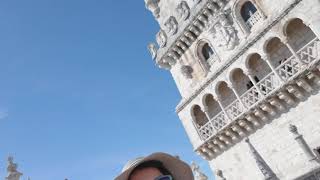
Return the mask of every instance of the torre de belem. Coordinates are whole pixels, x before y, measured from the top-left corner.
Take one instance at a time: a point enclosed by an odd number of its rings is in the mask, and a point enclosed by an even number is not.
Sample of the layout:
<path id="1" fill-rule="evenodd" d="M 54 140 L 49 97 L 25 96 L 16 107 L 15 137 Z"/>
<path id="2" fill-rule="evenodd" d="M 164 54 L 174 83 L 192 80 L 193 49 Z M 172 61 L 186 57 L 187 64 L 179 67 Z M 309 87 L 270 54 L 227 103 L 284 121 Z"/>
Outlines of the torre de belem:
<path id="1" fill-rule="evenodd" d="M 176 110 L 192 144 L 195 152 L 208 161 L 217 179 L 232 180 L 260 180 L 265 179 L 296 180 L 320 180 L 320 174 L 320 36 L 320 0 L 145 0 L 147 9 L 151 11 L 160 27 L 154 42 L 148 45 L 152 58 L 159 67 L 170 71 L 182 97 L 181 102 L 177 105 Z"/>

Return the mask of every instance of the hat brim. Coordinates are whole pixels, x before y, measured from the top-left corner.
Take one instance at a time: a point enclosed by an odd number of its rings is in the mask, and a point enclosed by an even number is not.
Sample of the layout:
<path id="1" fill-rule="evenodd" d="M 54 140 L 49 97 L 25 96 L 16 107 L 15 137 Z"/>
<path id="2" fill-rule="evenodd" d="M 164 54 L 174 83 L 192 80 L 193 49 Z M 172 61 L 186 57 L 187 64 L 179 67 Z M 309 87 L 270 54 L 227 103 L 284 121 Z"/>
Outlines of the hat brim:
<path id="1" fill-rule="evenodd" d="M 167 170 L 171 172 L 174 179 L 177 180 L 194 180 L 194 177 L 191 169 L 190 166 L 177 158 L 167 154 L 163 153 L 154 153 L 144 158 L 139 162 L 135 164 L 131 167 L 114 179 L 117 180 L 128 180 L 129 177 L 131 173 L 136 167 L 145 162 L 153 160 L 160 161 Z"/>

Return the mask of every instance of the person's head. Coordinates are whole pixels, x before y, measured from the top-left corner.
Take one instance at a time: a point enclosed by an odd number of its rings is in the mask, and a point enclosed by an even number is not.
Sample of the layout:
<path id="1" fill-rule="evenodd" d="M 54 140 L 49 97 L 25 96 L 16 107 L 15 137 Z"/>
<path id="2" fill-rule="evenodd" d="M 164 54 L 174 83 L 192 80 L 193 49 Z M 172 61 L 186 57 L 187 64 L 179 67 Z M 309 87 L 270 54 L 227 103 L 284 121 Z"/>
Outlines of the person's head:
<path id="1" fill-rule="evenodd" d="M 163 165 L 160 161 L 150 160 L 152 161 L 148 161 L 144 162 L 135 168 L 133 170 L 130 174 L 128 180 L 173 180 L 172 175 Z"/>
<path id="2" fill-rule="evenodd" d="M 163 153 L 156 153 L 144 158 L 138 158 L 134 160 L 128 162 L 123 169 L 122 172 L 115 180 L 194 180 L 193 175 L 189 165 L 188 165 L 177 158 Z"/>

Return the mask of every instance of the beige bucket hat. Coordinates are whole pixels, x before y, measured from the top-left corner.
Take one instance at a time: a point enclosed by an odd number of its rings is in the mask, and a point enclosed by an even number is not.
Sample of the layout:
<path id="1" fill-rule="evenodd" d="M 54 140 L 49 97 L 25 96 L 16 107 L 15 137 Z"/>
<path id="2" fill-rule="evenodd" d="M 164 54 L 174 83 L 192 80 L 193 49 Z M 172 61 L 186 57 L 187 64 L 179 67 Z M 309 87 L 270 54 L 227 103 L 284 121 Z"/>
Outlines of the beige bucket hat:
<path id="1" fill-rule="evenodd" d="M 194 180 L 194 177 L 191 169 L 189 165 L 177 158 L 165 153 L 155 153 L 145 157 L 141 157 L 130 161 L 126 164 L 122 170 L 122 172 L 119 176 L 114 179 L 117 180 L 128 180 L 129 177 L 131 173 L 136 167 L 145 162 L 154 160 L 157 161 L 161 162 L 166 169 L 171 172 L 172 176 L 173 176 L 174 180 Z"/>

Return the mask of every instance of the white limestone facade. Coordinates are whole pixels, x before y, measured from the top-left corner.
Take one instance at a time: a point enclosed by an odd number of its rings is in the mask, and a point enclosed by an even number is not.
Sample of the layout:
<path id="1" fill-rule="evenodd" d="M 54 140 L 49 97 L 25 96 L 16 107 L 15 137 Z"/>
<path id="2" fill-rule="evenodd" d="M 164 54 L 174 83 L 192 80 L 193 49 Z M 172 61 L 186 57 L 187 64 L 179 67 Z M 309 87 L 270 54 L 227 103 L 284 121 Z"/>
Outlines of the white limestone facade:
<path id="1" fill-rule="evenodd" d="M 320 179 L 320 94 L 320 0 L 314 0 L 194 0 L 183 1 L 177 0 L 146 0 L 146 6 L 154 15 L 160 26 L 160 30 L 155 39 L 156 43 L 151 43 L 148 47 L 155 62 L 159 67 L 170 71 L 176 83 L 182 98 L 176 109 L 178 115 L 194 148 L 194 151 L 207 160 L 218 179 L 237 180 L 279 179 L 289 180 L 294 179 L 315 180 Z"/>

